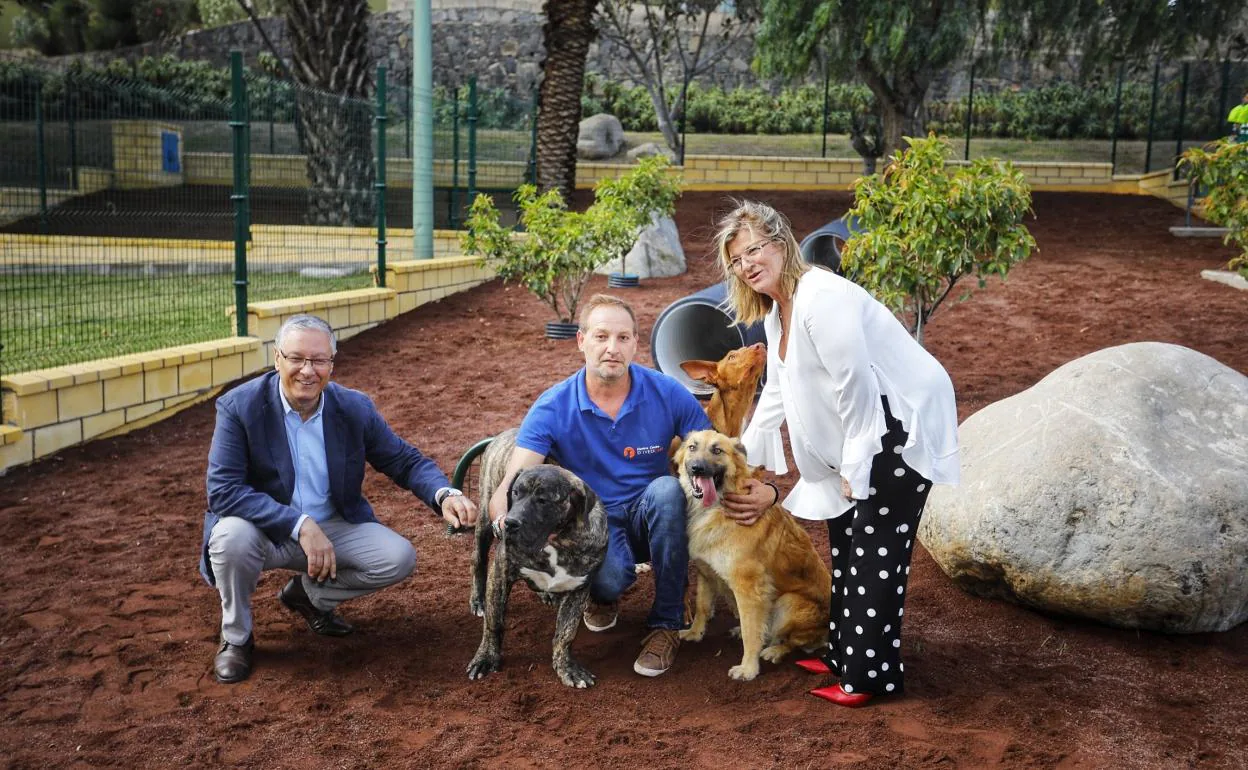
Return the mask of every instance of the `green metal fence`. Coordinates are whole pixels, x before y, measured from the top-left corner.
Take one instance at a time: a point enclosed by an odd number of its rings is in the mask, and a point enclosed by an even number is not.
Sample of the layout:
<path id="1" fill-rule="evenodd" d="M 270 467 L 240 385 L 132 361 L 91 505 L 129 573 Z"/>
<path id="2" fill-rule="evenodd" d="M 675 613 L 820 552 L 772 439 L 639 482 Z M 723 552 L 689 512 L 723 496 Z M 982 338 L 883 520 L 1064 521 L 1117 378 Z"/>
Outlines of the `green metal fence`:
<path id="1" fill-rule="evenodd" d="M 460 229 L 472 198 L 479 192 L 493 194 L 506 220 L 514 217 L 510 197 L 520 183 L 536 181 L 536 90 L 524 95 L 500 89 L 478 89 L 474 79 L 462 86 L 453 88 L 435 87 L 433 93 L 435 180 L 435 227 L 442 229 Z M 397 86 L 391 90 L 392 120 L 401 127 L 410 117 L 411 91 Z M 392 226 L 411 227 L 411 210 L 409 206 L 387 212 Z M 410 134 L 392 128 L 389 134 L 391 141 Z M 411 157 L 409 146 L 400 153 L 403 157 Z M 394 108 L 405 109 L 401 114 L 393 115 Z"/>
<path id="2" fill-rule="evenodd" d="M 1226 116 L 1248 87 L 1248 62 L 1232 60 L 1186 60 L 1109 67 L 1082 73 L 1076 60 L 1044 72 L 1036 62 L 1016 62 L 1017 72 L 1001 63 L 941 72 L 924 105 L 924 129 L 946 137 L 967 157 L 1000 157 L 1021 161 L 1112 162 L 1118 173 L 1137 174 L 1171 167 L 1178 150 L 1226 134 Z M 699 79 L 693 80 L 683 109 L 676 102 L 676 87 L 671 88 L 678 133 L 683 135 L 687 154 L 856 158 L 849 134 L 855 121 L 869 133 L 878 125 L 873 96 L 863 83 L 813 75 L 818 82 L 770 88 L 723 90 Z M 584 116 L 604 111 L 621 119 L 630 145 L 651 141 L 663 144 L 650 98 L 642 87 L 628 87 L 590 75 L 582 100 Z"/>
<path id="3" fill-rule="evenodd" d="M 371 268 L 383 260 L 411 258 L 411 241 L 387 236 L 387 228 L 411 228 L 410 135 L 411 97 L 407 89 L 377 87 L 369 98 L 349 99 L 243 70 L 223 78 L 205 93 L 162 89 L 133 79 L 98 73 L 59 73 L 7 65 L 0 67 L 0 270 L 0 373 L 12 373 L 244 333 L 246 303 L 371 286 Z M 477 103 L 467 88 L 437 96 L 437 227 L 459 227 L 472 188 L 500 190 L 507 199 L 518 182 L 480 174 L 469 149 L 478 142 L 485 157 L 531 168 L 532 100 L 528 95 L 517 104 Z"/>

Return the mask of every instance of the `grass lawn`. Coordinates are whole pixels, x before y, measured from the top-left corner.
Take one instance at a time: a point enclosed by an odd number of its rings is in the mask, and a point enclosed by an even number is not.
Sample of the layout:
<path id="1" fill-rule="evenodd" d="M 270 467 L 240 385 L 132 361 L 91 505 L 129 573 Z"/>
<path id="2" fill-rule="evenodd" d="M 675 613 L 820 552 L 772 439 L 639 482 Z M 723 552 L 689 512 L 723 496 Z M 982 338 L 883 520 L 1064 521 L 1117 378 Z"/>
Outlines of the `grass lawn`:
<path id="1" fill-rule="evenodd" d="M 236 332 L 233 317 L 226 312 L 234 306 L 232 274 L 146 276 L 142 275 L 106 276 L 72 273 L 34 275 L 0 275 L 0 372 L 6 374 L 230 336 Z M 372 277 L 367 273 L 322 279 L 305 278 L 295 274 L 258 273 L 250 276 L 249 298 L 252 302 L 370 287 Z"/>

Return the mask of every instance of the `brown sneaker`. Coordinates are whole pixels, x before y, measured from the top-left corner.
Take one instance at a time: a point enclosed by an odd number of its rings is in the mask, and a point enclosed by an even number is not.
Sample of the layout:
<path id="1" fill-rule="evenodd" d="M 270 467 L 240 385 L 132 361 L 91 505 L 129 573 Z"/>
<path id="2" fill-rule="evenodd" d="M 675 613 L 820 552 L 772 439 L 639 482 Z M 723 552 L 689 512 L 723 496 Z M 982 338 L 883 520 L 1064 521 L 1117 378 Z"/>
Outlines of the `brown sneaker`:
<path id="1" fill-rule="evenodd" d="M 655 629 L 643 639 L 641 652 L 634 665 L 635 672 L 641 675 L 649 677 L 656 677 L 666 672 L 673 665 L 680 642 L 677 631 L 668 629 Z"/>
<path id="2" fill-rule="evenodd" d="M 615 626 L 618 618 L 618 602 L 603 604 L 591 602 L 583 614 L 583 620 L 586 627 L 593 632 L 603 632 Z"/>

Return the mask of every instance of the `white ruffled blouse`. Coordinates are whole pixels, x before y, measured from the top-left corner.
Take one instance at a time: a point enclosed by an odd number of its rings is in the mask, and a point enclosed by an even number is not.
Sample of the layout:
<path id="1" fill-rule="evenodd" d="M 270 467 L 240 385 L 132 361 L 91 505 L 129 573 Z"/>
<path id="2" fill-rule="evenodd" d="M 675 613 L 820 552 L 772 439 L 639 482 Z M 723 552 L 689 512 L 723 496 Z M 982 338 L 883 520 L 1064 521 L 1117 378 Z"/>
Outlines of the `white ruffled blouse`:
<path id="1" fill-rule="evenodd" d="M 794 460 L 801 477 L 782 505 L 799 518 L 821 520 L 839 517 L 855 503 L 841 495 L 841 478 L 848 480 L 855 499 L 868 497 L 872 459 L 881 449 L 886 427 L 881 395 L 887 397 L 890 410 L 909 434 L 901 455 L 910 467 L 935 483 L 953 485 L 959 480 L 956 404 L 951 380 L 941 364 L 914 340 L 892 313 L 861 287 L 829 271 L 815 268 L 801 276 L 794 296 L 787 354 L 783 362 L 779 355 L 781 327 L 776 304 L 764 320 L 767 343 L 767 383 L 742 438 L 750 462 L 782 475 L 788 472 L 779 428 L 787 422 Z"/>

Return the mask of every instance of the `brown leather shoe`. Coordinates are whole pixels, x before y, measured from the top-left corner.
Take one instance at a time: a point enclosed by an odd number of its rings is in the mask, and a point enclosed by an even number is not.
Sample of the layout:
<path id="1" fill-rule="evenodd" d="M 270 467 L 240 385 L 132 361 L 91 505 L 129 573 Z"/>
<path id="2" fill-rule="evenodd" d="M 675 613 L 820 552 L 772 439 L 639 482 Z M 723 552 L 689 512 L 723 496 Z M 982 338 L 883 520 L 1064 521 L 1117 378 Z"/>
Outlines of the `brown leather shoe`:
<path id="1" fill-rule="evenodd" d="M 301 615 L 307 622 L 312 631 L 320 635 L 340 637 L 348 635 L 354 631 L 353 626 L 335 614 L 333 610 L 321 611 L 314 606 L 303 587 L 301 576 L 296 574 L 278 594 L 278 598 L 285 607 Z"/>
<path id="2" fill-rule="evenodd" d="M 599 604 L 591 602 L 583 614 L 583 621 L 588 630 L 595 632 L 602 632 L 608 630 L 616 625 L 618 617 L 618 602 L 606 604 Z"/>
<path id="3" fill-rule="evenodd" d="M 254 643 L 253 637 L 249 636 L 246 642 L 241 645 L 232 644 L 222 639 L 220 648 L 214 660 L 214 675 L 217 681 L 223 684 L 231 684 L 241 682 L 247 679 L 251 672 Z"/>
<path id="4" fill-rule="evenodd" d="M 666 672 L 674 662 L 680 643 L 677 631 L 661 628 L 652 630 L 642 641 L 642 650 L 634 665 L 635 672 L 641 675 L 649 677 L 656 677 Z"/>

